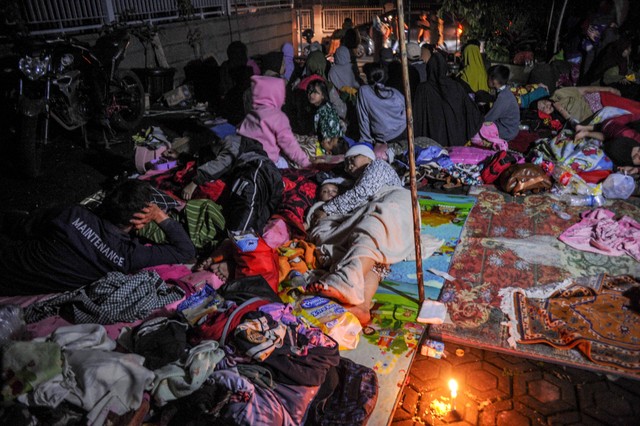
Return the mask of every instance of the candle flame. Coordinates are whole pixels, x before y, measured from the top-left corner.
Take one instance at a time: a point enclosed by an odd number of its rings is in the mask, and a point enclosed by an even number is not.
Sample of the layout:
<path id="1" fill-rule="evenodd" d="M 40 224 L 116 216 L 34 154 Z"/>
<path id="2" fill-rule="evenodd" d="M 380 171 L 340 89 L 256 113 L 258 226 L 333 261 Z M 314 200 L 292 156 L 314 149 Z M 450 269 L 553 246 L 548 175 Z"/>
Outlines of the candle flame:
<path id="1" fill-rule="evenodd" d="M 449 388 L 451 392 L 451 396 L 454 398 L 457 396 L 458 384 L 456 380 L 455 379 L 451 379 L 448 384 Z"/>

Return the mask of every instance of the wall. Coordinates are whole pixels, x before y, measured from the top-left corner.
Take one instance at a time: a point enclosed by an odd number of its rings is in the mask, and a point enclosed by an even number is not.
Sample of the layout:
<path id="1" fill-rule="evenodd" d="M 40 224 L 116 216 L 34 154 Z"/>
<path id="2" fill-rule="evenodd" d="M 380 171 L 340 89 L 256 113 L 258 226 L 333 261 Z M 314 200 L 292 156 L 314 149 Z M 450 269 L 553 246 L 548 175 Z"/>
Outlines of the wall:
<path id="1" fill-rule="evenodd" d="M 201 33 L 201 53 L 203 57 L 212 56 L 220 63 L 226 59 L 226 48 L 231 41 L 240 40 L 247 45 L 250 56 L 257 55 L 280 49 L 283 43 L 292 42 L 294 17 L 292 8 L 258 11 L 251 13 L 167 24 L 159 25 L 159 35 L 169 66 L 176 68 L 174 84 L 180 84 L 184 77 L 184 66 L 195 57 L 193 48 L 188 44 L 187 35 L 189 30 L 194 31 L 199 29 Z M 123 68 L 145 68 L 144 46 L 133 36 L 130 45 L 122 65 Z M 155 67 L 153 48 L 149 47 L 147 53 L 147 66 Z M 96 39 L 97 34 L 79 36 L 75 38 L 92 43 Z M 3 46 L 0 50 L 0 54 L 9 53 L 10 46 Z"/>
<path id="2" fill-rule="evenodd" d="M 193 48 L 188 44 L 187 35 L 189 30 L 194 31 L 199 29 L 201 33 L 201 53 L 203 57 L 212 56 L 220 63 L 226 59 L 226 48 L 231 41 L 239 40 L 246 44 L 250 56 L 266 53 L 273 50 L 279 50 L 284 42 L 292 42 L 292 9 L 270 11 L 261 11 L 249 14 L 185 22 L 161 25 L 159 36 L 169 65 L 176 68 L 176 81 L 182 81 L 184 65 L 195 58 Z M 130 68 L 141 68 L 145 66 L 143 47 L 136 39 L 127 52 L 123 67 Z M 155 66 L 153 50 L 149 48 L 147 61 L 149 67 Z"/>

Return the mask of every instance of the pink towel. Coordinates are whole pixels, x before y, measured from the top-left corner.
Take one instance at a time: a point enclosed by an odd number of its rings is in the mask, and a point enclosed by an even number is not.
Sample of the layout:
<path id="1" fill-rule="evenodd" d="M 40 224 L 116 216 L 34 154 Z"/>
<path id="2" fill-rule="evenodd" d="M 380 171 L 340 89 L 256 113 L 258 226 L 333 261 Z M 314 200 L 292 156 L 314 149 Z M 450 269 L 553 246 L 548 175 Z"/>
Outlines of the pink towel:
<path id="1" fill-rule="evenodd" d="M 626 215 L 615 221 L 615 213 L 602 207 L 582 214 L 582 220 L 569 228 L 560 235 L 559 239 L 566 244 L 579 250 L 613 256 L 621 256 L 626 254 L 633 257 L 636 261 L 640 261 L 640 223 Z"/>

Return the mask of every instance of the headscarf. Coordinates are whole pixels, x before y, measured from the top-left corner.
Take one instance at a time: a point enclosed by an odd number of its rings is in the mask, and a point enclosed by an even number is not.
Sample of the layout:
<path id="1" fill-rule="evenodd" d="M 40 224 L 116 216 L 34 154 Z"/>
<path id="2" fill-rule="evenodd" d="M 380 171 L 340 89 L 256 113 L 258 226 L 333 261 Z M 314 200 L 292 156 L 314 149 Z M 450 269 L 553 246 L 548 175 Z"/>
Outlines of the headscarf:
<path id="1" fill-rule="evenodd" d="M 275 72 L 279 77 L 283 61 L 283 52 L 270 52 L 262 56 L 262 74 L 267 76 L 267 71 L 270 71 L 273 75 Z"/>
<path id="2" fill-rule="evenodd" d="M 334 55 L 334 64 L 331 68 L 328 76 L 329 80 L 338 90 L 345 86 L 349 87 L 358 88 L 359 86 L 352 69 L 351 59 L 349 50 L 344 46 L 339 46 Z"/>
<path id="3" fill-rule="evenodd" d="M 462 146 L 473 136 L 477 133 L 481 126 L 483 118 L 474 102 L 468 96 L 462 84 L 446 76 L 447 64 L 441 54 L 435 52 L 427 64 L 427 81 L 418 85 L 414 98 L 414 131 L 416 136 L 425 136 L 435 140 L 443 146 Z"/>
<path id="4" fill-rule="evenodd" d="M 459 75 L 460 79 L 466 82 L 474 92 L 481 90 L 489 91 L 487 80 L 487 75 L 486 71 L 479 47 L 473 44 L 468 44 L 463 51 L 463 68 Z"/>
<path id="5" fill-rule="evenodd" d="M 285 68 L 284 77 L 288 80 L 290 79 L 293 72 L 295 68 L 294 59 L 294 48 L 292 44 L 287 42 L 282 47 L 282 51 L 284 58 Z"/>
<path id="6" fill-rule="evenodd" d="M 358 155 L 362 155 L 372 160 L 376 160 L 375 154 L 373 150 L 369 145 L 365 144 L 354 144 L 345 154 L 345 158 L 346 158 Z"/>
<path id="7" fill-rule="evenodd" d="M 229 68 L 232 69 L 242 66 L 246 66 L 248 61 L 248 54 L 246 45 L 240 41 L 233 41 L 228 45 L 227 50 L 227 55 Z"/>
<path id="8" fill-rule="evenodd" d="M 326 80 L 326 73 L 327 61 L 324 54 L 319 51 L 315 51 L 310 53 L 307 57 L 306 64 L 306 75 L 310 75 L 315 74 L 319 75 Z"/>

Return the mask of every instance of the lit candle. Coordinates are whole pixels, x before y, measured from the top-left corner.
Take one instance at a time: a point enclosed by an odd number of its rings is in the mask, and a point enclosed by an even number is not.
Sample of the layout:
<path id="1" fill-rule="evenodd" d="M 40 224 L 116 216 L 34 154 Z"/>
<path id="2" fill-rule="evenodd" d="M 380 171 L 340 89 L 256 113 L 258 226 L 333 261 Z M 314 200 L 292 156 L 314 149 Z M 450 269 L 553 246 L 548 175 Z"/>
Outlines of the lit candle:
<path id="1" fill-rule="evenodd" d="M 455 379 L 451 379 L 448 384 L 451 393 L 452 405 L 452 410 L 455 411 L 456 409 L 456 399 L 457 395 L 458 385 Z"/>

